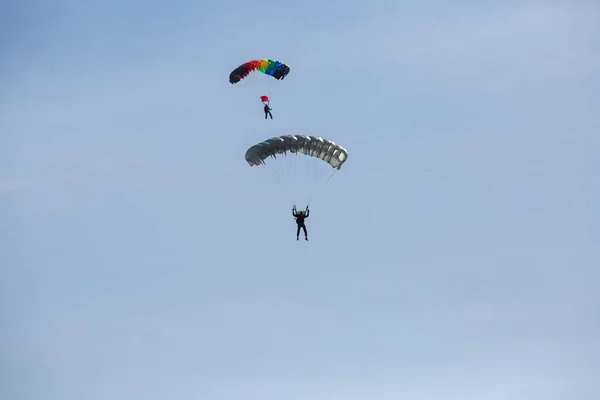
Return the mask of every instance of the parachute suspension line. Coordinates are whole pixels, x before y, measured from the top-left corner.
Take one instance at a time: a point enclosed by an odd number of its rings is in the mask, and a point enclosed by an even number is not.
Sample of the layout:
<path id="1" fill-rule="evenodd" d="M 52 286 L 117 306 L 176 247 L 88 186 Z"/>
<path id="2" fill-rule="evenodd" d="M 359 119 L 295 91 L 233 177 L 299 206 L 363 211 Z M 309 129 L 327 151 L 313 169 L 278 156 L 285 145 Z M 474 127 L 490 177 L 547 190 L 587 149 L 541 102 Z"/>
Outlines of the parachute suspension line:
<path id="1" fill-rule="evenodd" d="M 326 186 L 329 181 L 335 174 L 338 170 L 339 169 L 335 168 L 324 183 L 319 187 L 319 190 Z"/>
<path id="2" fill-rule="evenodd" d="M 305 180 L 303 183 L 304 187 L 302 189 L 306 196 L 308 191 L 310 190 L 311 181 L 309 181 L 311 175 L 314 175 L 314 171 L 317 161 L 311 156 L 307 157 L 303 157 L 304 161 L 304 174 Z M 308 201 L 308 198 L 303 198 L 304 201 Z M 314 176 L 313 177 L 312 183 L 314 183 Z"/>
<path id="3" fill-rule="evenodd" d="M 280 156 L 284 159 L 282 161 L 284 172 L 286 176 L 288 182 L 288 186 L 287 190 L 290 197 L 292 203 L 296 202 L 295 201 L 295 197 L 293 181 L 294 177 L 293 164 L 289 161 L 291 161 L 288 153 L 286 152 Z"/>
<path id="4" fill-rule="evenodd" d="M 289 152 L 293 154 L 288 154 L 288 158 L 289 164 L 286 164 L 286 173 L 290 180 L 290 190 L 296 206 L 302 207 L 310 202 L 315 192 L 326 184 L 331 177 L 330 175 L 323 184 L 319 184 L 324 180 L 326 170 L 330 167 L 327 162 L 318 157 L 312 156 L 307 157 L 303 154 L 295 152 Z M 302 200 L 297 197 L 298 193 L 303 193 Z M 331 175 L 336 171 L 334 170 Z"/>
<path id="5" fill-rule="evenodd" d="M 305 164 L 306 168 L 305 172 L 307 179 L 306 185 L 310 182 L 314 182 L 314 171 L 316 167 L 316 161 L 312 156 L 308 156 L 310 157 L 305 158 Z"/>
<path id="6" fill-rule="evenodd" d="M 294 202 L 294 185 L 292 184 L 293 180 L 293 174 L 292 165 L 290 162 L 289 156 L 288 156 L 287 152 L 281 155 L 284 169 L 288 183 L 288 187 L 287 189 L 291 198 L 292 202 Z"/>
<path id="7" fill-rule="evenodd" d="M 263 164 L 264 167 L 270 170 L 271 174 L 278 185 L 280 186 L 282 185 L 281 180 L 277 173 L 276 169 L 271 165 L 267 166 L 266 164 Z"/>
<path id="8" fill-rule="evenodd" d="M 285 159 L 285 163 L 289 185 L 288 189 L 292 203 L 295 205 L 296 197 L 296 192 L 295 177 L 296 173 L 295 168 L 294 161 L 290 154 L 288 152 L 284 153 Z"/>
<path id="9" fill-rule="evenodd" d="M 294 206 L 296 201 L 295 184 L 294 186 L 296 172 L 294 167 L 293 159 L 293 155 L 289 152 L 284 152 L 285 162 L 284 166 L 288 180 L 289 184 L 288 190 L 293 204 Z"/>
<path id="10" fill-rule="evenodd" d="M 326 169 L 330 167 L 327 163 L 323 162 L 318 164 L 320 165 L 319 166 L 316 172 L 315 181 L 318 181 L 323 175 L 325 173 Z"/>
<path id="11" fill-rule="evenodd" d="M 273 170 L 272 166 L 267 166 L 267 164 L 263 163 L 262 163 L 260 167 L 260 168 L 267 169 L 269 170 L 274 180 L 279 184 L 279 181 L 277 176 L 274 170 Z"/>
<path id="12" fill-rule="evenodd" d="M 300 209 L 310 205 L 319 190 L 326 186 L 347 158 L 345 149 L 326 139 L 303 136 L 286 135 L 272 138 L 251 147 L 246 153 L 246 160 L 251 166 L 261 164 L 269 168 L 276 183 L 282 186 L 286 185 L 285 190 L 288 194 L 293 205 Z"/>
<path id="13" fill-rule="evenodd" d="M 294 153 L 288 151 L 286 153 L 289 177 L 290 187 L 289 189 L 293 200 L 293 205 L 295 206 L 297 202 L 297 196 L 298 192 L 297 183 L 298 176 L 297 163 L 297 159 Z"/>
<path id="14" fill-rule="evenodd" d="M 292 186 L 292 193 L 294 205 L 295 205 L 297 199 L 296 186 L 295 182 L 296 183 L 298 178 L 297 163 L 298 160 L 297 153 L 290 153 L 290 163 L 293 167 L 292 174 L 292 180 L 291 178 L 292 183 L 291 188 Z"/>
<path id="15" fill-rule="evenodd" d="M 303 176 L 306 177 L 310 176 L 309 174 L 310 170 L 311 172 L 312 166 L 311 164 L 313 160 L 309 157 L 303 157 L 304 162 L 303 163 L 304 169 Z M 304 185 L 306 185 L 306 182 L 303 182 Z M 306 190 L 306 188 L 303 188 L 303 190 Z"/>
<path id="16" fill-rule="evenodd" d="M 324 183 L 318 187 L 316 184 L 312 192 L 309 197 L 308 201 L 308 205 L 310 205 L 311 202 L 314 195 L 318 188 L 318 190 L 319 190 L 323 188 L 335 174 L 338 170 L 339 169 L 335 168 Z"/>
<path id="17" fill-rule="evenodd" d="M 307 202 L 306 206 L 310 205 L 316 193 L 325 186 L 337 171 L 334 167 L 329 175 L 324 172 L 331 167 L 318 157 L 306 157 L 298 153 L 287 152 L 274 157 L 277 161 L 273 163 L 264 163 L 263 167 L 268 168 L 277 184 L 283 187 L 293 205 L 302 207 L 306 204 L 299 204 L 300 200 Z M 303 192 L 303 198 L 299 199 L 297 195 Z M 305 178 L 302 181 L 300 175 Z"/>
<path id="18" fill-rule="evenodd" d="M 274 163 L 267 163 L 269 164 L 268 168 L 266 162 L 261 165 L 265 168 L 269 169 L 274 179 L 279 186 L 283 187 L 286 185 L 285 178 L 285 174 L 278 170 L 273 164 Z M 290 190 L 283 190 L 287 192 L 287 195 L 291 197 L 289 191 Z M 292 203 L 293 202 L 293 198 L 291 198 Z"/>
<path id="19" fill-rule="evenodd" d="M 274 166 L 269 163 L 269 168 L 274 178 L 278 184 L 282 184 L 281 179 L 277 172 L 276 168 L 274 168 Z M 264 163 L 263 165 L 265 165 Z"/>
<path id="20" fill-rule="evenodd" d="M 288 186 L 287 190 L 290 197 L 290 202 L 291 200 L 292 205 L 295 205 L 296 199 L 296 188 L 294 182 L 294 174 L 295 176 L 294 166 L 291 159 L 290 159 L 289 155 L 286 155 L 287 173 L 287 178 Z"/>

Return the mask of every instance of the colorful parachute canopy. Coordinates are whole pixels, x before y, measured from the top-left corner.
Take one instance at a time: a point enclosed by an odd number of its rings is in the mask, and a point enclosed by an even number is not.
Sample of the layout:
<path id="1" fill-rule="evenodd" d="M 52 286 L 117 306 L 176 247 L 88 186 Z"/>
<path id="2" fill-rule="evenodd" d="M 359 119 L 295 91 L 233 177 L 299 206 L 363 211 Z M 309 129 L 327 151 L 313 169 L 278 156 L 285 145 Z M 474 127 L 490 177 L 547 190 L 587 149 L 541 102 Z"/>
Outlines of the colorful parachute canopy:
<path id="1" fill-rule="evenodd" d="M 284 155 L 287 153 L 300 153 L 312 157 L 318 158 L 326 162 L 333 168 L 339 170 L 348 157 L 348 151 L 330 140 L 315 136 L 285 135 L 286 136 L 275 137 L 250 147 L 245 154 L 245 158 L 250 166 L 260 165 L 265 163 L 265 159 L 269 157 L 277 158 L 276 155 Z"/>
<path id="2" fill-rule="evenodd" d="M 271 76 L 278 80 L 284 79 L 286 75 L 290 72 L 290 68 L 279 61 L 268 59 L 263 59 L 259 60 L 253 60 L 245 63 L 236 68 L 230 73 L 229 80 L 231 84 L 234 84 L 245 78 L 250 73 L 254 71 L 258 71 Z"/>
<path id="3" fill-rule="evenodd" d="M 269 102 L 269 98 L 270 97 L 266 96 L 262 95 L 264 96 L 260 96 L 262 102 L 265 103 Z"/>

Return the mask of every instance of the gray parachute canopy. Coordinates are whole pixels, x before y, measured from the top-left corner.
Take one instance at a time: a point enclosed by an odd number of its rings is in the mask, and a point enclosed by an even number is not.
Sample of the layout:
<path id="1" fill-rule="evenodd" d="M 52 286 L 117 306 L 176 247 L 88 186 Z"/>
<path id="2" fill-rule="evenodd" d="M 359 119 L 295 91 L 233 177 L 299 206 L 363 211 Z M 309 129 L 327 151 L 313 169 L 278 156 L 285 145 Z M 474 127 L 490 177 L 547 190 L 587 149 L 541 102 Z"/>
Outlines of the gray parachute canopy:
<path id="1" fill-rule="evenodd" d="M 286 136 L 275 137 L 257 144 L 249 148 L 245 154 L 245 158 L 249 165 L 252 166 L 263 164 L 266 158 L 271 157 L 276 158 L 276 156 L 288 153 L 301 153 L 313 157 L 319 158 L 325 161 L 333 168 L 340 169 L 343 163 L 347 160 L 348 154 L 347 150 L 330 140 L 314 136 L 292 135 L 284 135 Z"/>

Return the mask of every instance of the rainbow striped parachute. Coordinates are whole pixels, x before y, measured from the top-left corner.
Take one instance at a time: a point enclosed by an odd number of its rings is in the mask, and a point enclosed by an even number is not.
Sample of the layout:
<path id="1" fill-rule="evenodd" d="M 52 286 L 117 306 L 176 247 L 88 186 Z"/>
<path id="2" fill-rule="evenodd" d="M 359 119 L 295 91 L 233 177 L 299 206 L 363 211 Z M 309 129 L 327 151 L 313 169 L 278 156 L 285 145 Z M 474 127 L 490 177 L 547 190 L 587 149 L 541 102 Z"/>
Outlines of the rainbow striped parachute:
<path id="1" fill-rule="evenodd" d="M 253 60 L 245 63 L 236 68 L 230 73 L 229 80 L 232 85 L 247 77 L 252 71 L 259 71 L 265 74 L 269 75 L 278 80 L 284 79 L 286 75 L 290 72 L 290 68 L 285 64 L 279 61 L 268 59 L 263 59 L 259 60 Z"/>

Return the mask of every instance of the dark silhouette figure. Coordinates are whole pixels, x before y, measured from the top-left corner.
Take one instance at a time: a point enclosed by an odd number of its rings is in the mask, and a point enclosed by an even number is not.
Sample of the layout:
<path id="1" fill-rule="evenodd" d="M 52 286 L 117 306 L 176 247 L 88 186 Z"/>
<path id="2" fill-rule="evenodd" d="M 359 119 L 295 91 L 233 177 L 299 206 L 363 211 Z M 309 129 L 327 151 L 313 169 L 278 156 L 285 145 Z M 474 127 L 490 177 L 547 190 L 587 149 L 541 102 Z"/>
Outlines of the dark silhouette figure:
<path id="1" fill-rule="evenodd" d="M 305 236 L 305 240 L 308 241 L 307 232 L 307 230 L 304 222 L 305 218 L 309 218 L 309 210 L 307 206 L 306 210 L 306 214 L 303 210 L 298 212 L 297 213 L 295 205 L 293 208 L 293 215 L 296 219 L 297 227 L 297 240 L 299 240 L 299 238 L 300 230 L 303 229 Z"/>
<path id="2" fill-rule="evenodd" d="M 270 111 L 273 110 L 268 106 L 270 105 L 266 104 L 264 105 L 265 119 L 267 119 L 267 116 L 270 116 L 272 120 L 273 118 L 273 117 Z"/>

